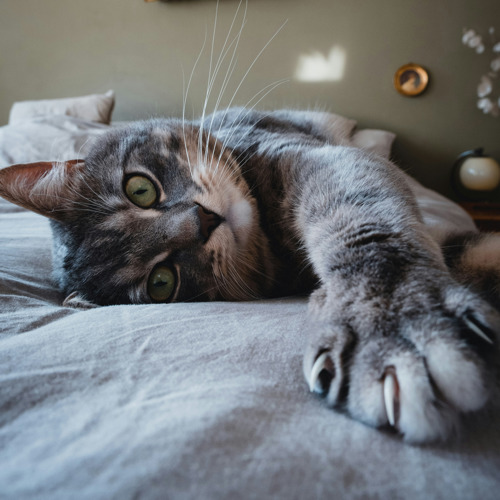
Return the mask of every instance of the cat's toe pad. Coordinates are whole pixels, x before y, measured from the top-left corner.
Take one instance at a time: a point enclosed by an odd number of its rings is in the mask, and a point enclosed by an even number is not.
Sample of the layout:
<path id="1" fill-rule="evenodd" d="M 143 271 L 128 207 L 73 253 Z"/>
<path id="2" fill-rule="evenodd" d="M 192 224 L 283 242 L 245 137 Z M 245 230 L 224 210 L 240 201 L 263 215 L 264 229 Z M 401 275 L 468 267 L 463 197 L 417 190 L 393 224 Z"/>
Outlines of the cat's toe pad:
<path id="1" fill-rule="evenodd" d="M 486 376 L 481 371 L 482 364 L 475 354 L 455 347 L 448 341 L 436 341 L 429 344 L 426 349 L 426 361 L 429 374 L 434 385 L 434 390 L 440 399 L 445 401 L 458 410 L 464 412 L 474 411 L 482 407 L 486 402 L 489 391 L 485 384 Z"/>
<path id="2" fill-rule="evenodd" d="M 439 398 L 425 369 L 425 362 L 420 359 L 409 363 L 408 358 L 404 356 L 396 359 L 392 365 L 386 368 L 383 380 L 383 398 L 385 411 L 388 424 L 402 434 L 406 441 L 416 443 L 431 441 L 448 437 L 455 428 L 457 423 L 455 410 L 445 401 Z"/>
<path id="3" fill-rule="evenodd" d="M 490 345 L 494 345 L 494 339 L 495 337 L 492 331 L 480 322 L 470 314 L 466 314 L 468 315 L 464 315 L 463 320 L 465 324 L 470 332 L 476 335 L 483 341 Z"/>

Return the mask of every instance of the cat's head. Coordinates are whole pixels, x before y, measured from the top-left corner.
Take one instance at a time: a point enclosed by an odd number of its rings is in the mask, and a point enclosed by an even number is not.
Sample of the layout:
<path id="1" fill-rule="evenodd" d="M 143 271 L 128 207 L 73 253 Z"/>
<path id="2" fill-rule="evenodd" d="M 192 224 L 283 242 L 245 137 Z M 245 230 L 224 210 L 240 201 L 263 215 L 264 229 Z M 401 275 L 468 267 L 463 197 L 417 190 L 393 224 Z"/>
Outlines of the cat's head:
<path id="1" fill-rule="evenodd" d="M 12 202 L 50 218 L 54 238 L 53 253 L 54 275 L 62 291 L 67 294 L 76 293 L 87 301 L 99 304 L 136 303 L 226 299 L 249 299 L 266 294 L 272 279 L 267 241 L 259 226 L 258 208 L 236 160 L 217 140 L 206 134 L 201 137 L 197 127 L 172 120 L 151 120 L 109 132 L 97 140 L 84 160 L 54 163 L 46 162 L 8 167 L 0 171 L 0 195 Z"/>

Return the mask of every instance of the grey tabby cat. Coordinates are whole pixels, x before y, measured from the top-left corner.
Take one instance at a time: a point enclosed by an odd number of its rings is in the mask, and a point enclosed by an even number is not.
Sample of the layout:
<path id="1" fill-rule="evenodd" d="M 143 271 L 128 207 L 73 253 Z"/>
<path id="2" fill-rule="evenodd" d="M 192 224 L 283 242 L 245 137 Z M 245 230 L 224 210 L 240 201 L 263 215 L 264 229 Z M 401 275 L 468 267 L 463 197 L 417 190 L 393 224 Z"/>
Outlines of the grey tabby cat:
<path id="1" fill-rule="evenodd" d="M 451 436 L 461 414 L 482 408 L 488 400 L 495 380 L 495 363 L 500 327 L 500 237 L 480 234 L 472 228 L 463 234 L 425 225 L 414 193 L 415 185 L 389 161 L 347 145 L 345 138 L 336 133 L 334 116 L 327 113 L 280 111 L 268 113 L 232 108 L 191 124 L 178 120 L 150 120 L 112 131 L 98 139 L 84 160 L 12 166 L 0 172 L 0 194 L 7 199 L 50 218 L 54 237 L 54 274 L 63 293 L 100 305 L 114 304 L 214 300 L 243 300 L 311 292 L 309 338 L 303 368 L 310 389 L 324 396 L 330 406 L 374 427 L 393 427 L 410 442 L 424 442 Z"/>

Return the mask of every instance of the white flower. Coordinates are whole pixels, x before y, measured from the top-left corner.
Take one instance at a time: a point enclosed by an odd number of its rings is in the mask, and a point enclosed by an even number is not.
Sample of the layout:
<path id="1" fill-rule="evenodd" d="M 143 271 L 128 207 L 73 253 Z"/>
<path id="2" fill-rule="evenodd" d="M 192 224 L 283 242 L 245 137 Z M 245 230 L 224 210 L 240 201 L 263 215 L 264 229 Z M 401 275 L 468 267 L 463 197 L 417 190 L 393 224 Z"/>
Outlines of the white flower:
<path id="1" fill-rule="evenodd" d="M 477 88 L 477 91 L 478 97 L 482 98 L 487 96 L 488 95 L 492 92 L 492 82 L 490 78 L 485 75 L 481 77 L 481 81 Z"/>
<path id="2" fill-rule="evenodd" d="M 498 72 L 500 69 L 500 57 L 499 57 L 495 59 L 491 62 L 491 68 L 494 72 Z"/>
<path id="3" fill-rule="evenodd" d="M 490 27 L 488 31 L 489 36 L 484 44 L 483 37 L 471 29 L 464 29 L 462 36 L 462 43 L 472 49 L 479 55 L 491 50 L 493 54 L 493 58 L 490 63 L 490 71 L 481 77 L 477 90 L 477 94 L 478 98 L 477 103 L 478 108 L 486 114 L 496 117 L 500 117 L 500 97 L 498 97 L 498 83 L 500 80 L 497 80 L 500 70 L 500 57 L 496 54 L 500 54 L 500 42 L 495 41 L 495 27 Z"/>
<path id="4" fill-rule="evenodd" d="M 470 40 L 468 42 L 468 46 L 472 48 L 474 48 L 478 47 L 482 45 L 482 37 L 478 35 L 471 37 Z"/>
<path id="5" fill-rule="evenodd" d="M 476 34 L 474 30 L 470 29 L 466 31 L 465 31 L 462 37 L 462 42 L 464 45 L 468 45 L 468 43 Z"/>
<path id="6" fill-rule="evenodd" d="M 480 109 L 486 114 L 492 111 L 494 105 L 492 101 L 488 98 L 483 98 L 478 100 L 477 105 L 479 109 Z"/>
<path id="7" fill-rule="evenodd" d="M 495 117 L 498 117 L 500 113 L 500 108 L 498 104 L 494 102 L 493 102 L 488 98 L 482 98 L 484 99 L 479 99 L 477 103 L 478 108 L 482 110 L 485 114 L 490 114 Z"/>

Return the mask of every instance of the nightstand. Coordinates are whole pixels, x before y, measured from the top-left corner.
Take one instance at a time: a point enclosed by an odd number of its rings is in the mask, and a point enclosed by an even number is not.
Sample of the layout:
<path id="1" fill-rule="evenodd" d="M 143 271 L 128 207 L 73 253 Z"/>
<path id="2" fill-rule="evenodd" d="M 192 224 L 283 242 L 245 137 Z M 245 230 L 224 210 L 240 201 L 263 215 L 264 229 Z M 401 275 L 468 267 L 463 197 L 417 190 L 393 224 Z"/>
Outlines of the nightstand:
<path id="1" fill-rule="evenodd" d="M 500 202 L 461 202 L 460 204 L 472 217 L 478 228 L 483 231 L 496 231 L 500 232 Z"/>

